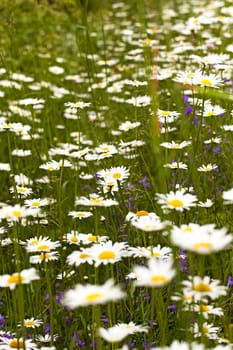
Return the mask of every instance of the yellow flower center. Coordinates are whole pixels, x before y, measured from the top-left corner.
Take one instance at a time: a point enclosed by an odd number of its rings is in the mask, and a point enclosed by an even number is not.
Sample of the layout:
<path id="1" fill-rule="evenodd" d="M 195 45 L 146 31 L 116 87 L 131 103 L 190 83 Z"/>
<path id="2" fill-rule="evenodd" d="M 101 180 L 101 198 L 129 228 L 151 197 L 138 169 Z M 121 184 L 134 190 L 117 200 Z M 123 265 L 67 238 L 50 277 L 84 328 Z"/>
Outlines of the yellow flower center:
<path id="1" fill-rule="evenodd" d="M 112 251 L 104 251 L 100 253 L 98 257 L 99 259 L 103 260 L 114 259 L 116 256 L 114 252 Z"/>
<path id="2" fill-rule="evenodd" d="M 51 255 L 50 253 L 43 253 L 39 255 L 39 259 L 42 260 L 48 259 L 52 256 Z"/>
<path id="3" fill-rule="evenodd" d="M 207 116 L 214 116 L 214 112 L 213 111 L 209 111 L 207 114 Z"/>
<path id="4" fill-rule="evenodd" d="M 190 227 L 188 226 L 182 230 L 184 233 L 189 232 L 193 232 L 193 229 Z"/>
<path id="5" fill-rule="evenodd" d="M 206 312 L 210 311 L 210 307 L 207 305 L 199 305 L 198 308 L 200 312 Z"/>
<path id="6" fill-rule="evenodd" d="M 122 174 L 120 173 L 115 173 L 111 176 L 116 179 L 120 179 L 122 176 Z"/>
<path id="7" fill-rule="evenodd" d="M 26 193 L 27 190 L 24 188 L 17 188 L 17 192 L 20 193 Z"/>
<path id="8" fill-rule="evenodd" d="M 156 275 L 151 277 L 151 282 L 157 284 L 163 284 L 167 282 L 167 278 L 164 276 L 160 275 Z"/>
<path id="9" fill-rule="evenodd" d="M 189 296 L 184 296 L 183 299 L 188 302 L 193 300 L 193 296 L 187 295 Z"/>
<path id="10" fill-rule="evenodd" d="M 156 257 L 160 257 L 162 255 L 158 252 L 155 252 L 151 254 L 151 256 Z"/>
<path id="11" fill-rule="evenodd" d="M 39 241 L 36 239 L 34 240 L 29 244 L 33 245 L 36 245 Z"/>
<path id="12" fill-rule="evenodd" d="M 79 257 L 82 259 L 84 259 L 90 257 L 90 255 L 85 253 L 80 253 Z"/>
<path id="13" fill-rule="evenodd" d="M 209 292 L 213 289 L 210 286 L 210 285 L 204 283 L 201 283 L 197 284 L 193 286 L 193 290 L 199 292 Z"/>
<path id="14" fill-rule="evenodd" d="M 42 246 L 38 246 L 37 249 L 39 251 L 44 251 L 49 249 L 49 246 L 47 245 L 40 245 Z"/>
<path id="15" fill-rule="evenodd" d="M 35 326 L 35 321 L 29 320 L 24 322 L 25 327 L 31 327 Z"/>
<path id="16" fill-rule="evenodd" d="M 12 213 L 14 217 L 22 217 L 22 211 L 18 210 L 14 210 Z"/>
<path id="17" fill-rule="evenodd" d="M 170 114 L 170 112 L 168 111 L 163 111 L 162 110 L 161 115 L 165 116 L 169 116 Z"/>
<path id="18" fill-rule="evenodd" d="M 102 294 L 100 293 L 90 293 L 92 294 L 88 294 L 86 297 L 86 301 L 91 302 L 93 302 L 101 298 Z"/>
<path id="19" fill-rule="evenodd" d="M 148 216 L 149 213 L 147 211 L 143 210 L 139 211 L 137 211 L 136 214 L 136 216 L 140 217 L 141 216 Z"/>
<path id="20" fill-rule="evenodd" d="M 13 339 L 9 342 L 8 346 L 9 344 L 10 348 L 19 349 L 24 348 L 24 344 L 23 341 L 22 341 L 18 339 Z"/>
<path id="21" fill-rule="evenodd" d="M 74 236 L 70 238 L 70 241 L 74 243 L 78 242 L 80 240 L 75 236 Z"/>
<path id="22" fill-rule="evenodd" d="M 97 236 L 93 235 L 88 237 L 88 241 L 92 242 L 96 242 L 97 240 Z"/>
<path id="23" fill-rule="evenodd" d="M 209 249 L 209 251 L 212 247 L 212 244 L 208 242 L 199 242 L 201 243 L 197 243 L 193 245 L 193 249 L 197 251 L 203 249 L 203 248 L 205 249 Z"/>
<path id="24" fill-rule="evenodd" d="M 202 81 L 201 79 L 201 83 L 206 86 L 212 86 L 213 84 L 211 80 L 207 79 L 203 79 Z"/>
<path id="25" fill-rule="evenodd" d="M 151 44 L 152 40 L 148 38 L 144 40 L 144 46 L 149 46 Z"/>
<path id="26" fill-rule="evenodd" d="M 103 200 L 99 199 L 91 199 L 90 202 L 92 203 L 99 204 L 103 202 Z"/>
<path id="27" fill-rule="evenodd" d="M 172 206 L 176 208 L 180 208 L 184 206 L 184 204 L 181 200 L 177 199 L 173 199 L 169 201 L 168 200 L 168 205 Z"/>
<path id="28" fill-rule="evenodd" d="M 49 171 L 54 171 L 55 169 L 55 167 L 53 166 L 48 166 L 47 169 Z"/>
<path id="29" fill-rule="evenodd" d="M 84 217 L 87 215 L 85 213 L 77 212 L 79 213 L 75 213 L 75 217 Z"/>
<path id="30" fill-rule="evenodd" d="M 19 274 L 14 274 L 10 276 L 7 281 L 8 284 L 18 284 L 22 283 L 25 279 L 24 277 Z"/>
<path id="31" fill-rule="evenodd" d="M 36 201 L 32 203 L 31 206 L 36 207 L 40 206 L 40 202 L 38 201 Z"/>
<path id="32" fill-rule="evenodd" d="M 152 28 L 151 31 L 151 33 L 155 33 L 159 30 L 156 28 Z"/>
<path id="33" fill-rule="evenodd" d="M 207 334 L 209 332 L 208 327 L 202 327 L 202 330 L 204 334 Z"/>

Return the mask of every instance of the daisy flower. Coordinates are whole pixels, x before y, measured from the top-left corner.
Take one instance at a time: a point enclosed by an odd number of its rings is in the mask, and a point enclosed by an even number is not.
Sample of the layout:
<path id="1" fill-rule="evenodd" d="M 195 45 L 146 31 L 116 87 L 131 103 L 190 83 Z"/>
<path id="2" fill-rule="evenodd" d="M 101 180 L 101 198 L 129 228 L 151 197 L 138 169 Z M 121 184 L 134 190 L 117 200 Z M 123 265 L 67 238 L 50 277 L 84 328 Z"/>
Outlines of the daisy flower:
<path id="1" fill-rule="evenodd" d="M 164 261 L 159 259 L 151 258 L 148 262 L 148 267 L 144 266 L 135 266 L 133 270 L 133 271 L 137 277 L 136 281 L 134 282 L 136 286 L 161 287 L 162 287 L 167 284 L 172 280 L 175 275 L 175 271 L 172 266 L 172 262 L 173 261 L 169 260 Z"/>
<path id="2" fill-rule="evenodd" d="M 181 83 L 185 85 L 193 85 L 194 81 L 195 78 L 200 75 L 201 71 L 199 70 L 196 71 L 191 71 L 179 72 L 175 78 L 173 80 L 179 83 Z"/>
<path id="3" fill-rule="evenodd" d="M 81 220 L 85 218 L 87 218 L 93 215 L 91 212 L 85 211 L 70 211 L 68 214 L 68 215 L 73 217 L 74 218 L 79 218 L 77 219 Z"/>
<path id="4" fill-rule="evenodd" d="M 93 258 L 95 262 L 95 266 L 97 267 L 102 264 L 106 265 L 107 264 L 111 263 L 112 264 L 118 261 L 119 261 L 125 256 L 127 247 L 127 243 L 123 242 L 117 242 L 107 241 L 107 242 L 99 244 L 97 243 L 87 250 Z"/>
<path id="5" fill-rule="evenodd" d="M 59 163 L 54 160 L 52 160 L 48 162 L 39 166 L 40 169 L 42 169 L 50 171 L 55 171 L 60 170 L 60 166 Z"/>
<path id="6" fill-rule="evenodd" d="M 166 346 L 162 347 L 151 348 L 151 350 L 187 350 L 204 350 L 206 349 L 204 345 L 203 344 L 199 344 L 195 342 L 189 343 L 182 341 L 174 340 L 170 346 Z"/>
<path id="7" fill-rule="evenodd" d="M 128 331 L 125 329 L 121 329 L 121 328 L 117 326 L 114 326 L 107 329 L 100 327 L 98 330 L 99 336 L 105 340 L 110 343 L 114 343 L 122 341 L 125 338 L 129 335 Z"/>
<path id="8" fill-rule="evenodd" d="M 225 109 L 224 109 L 218 105 L 216 105 L 212 106 L 212 105 L 208 103 L 209 104 L 205 104 L 204 107 L 203 116 L 206 117 L 218 116 L 223 114 L 225 113 Z"/>
<path id="9" fill-rule="evenodd" d="M 113 178 L 109 177 L 110 178 L 105 177 L 104 180 L 100 180 L 99 179 L 98 184 L 102 186 L 103 193 L 109 193 L 113 194 L 113 193 L 118 191 L 119 189 L 117 180 Z"/>
<path id="10" fill-rule="evenodd" d="M 180 115 L 181 114 L 175 111 L 171 111 L 163 110 L 158 109 L 157 114 L 159 121 L 164 124 L 165 123 L 171 123 L 175 121 Z"/>
<path id="11" fill-rule="evenodd" d="M 143 257 L 148 259 L 153 257 L 156 258 L 163 259 L 167 259 L 172 256 L 172 252 L 171 248 L 167 247 L 161 247 L 160 244 L 156 246 L 142 247 L 129 247 L 128 252 L 129 250 L 130 255 L 136 257 Z"/>
<path id="12" fill-rule="evenodd" d="M 176 141 L 172 141 L 170 142 L 164 142 L 160 144 L 160 146 L 170 149 L 182 149 L 190 145 L 191 145 L 191 141 L 183 141 L 180 143 L 174 142 Z"/>
<path id="13" fill-rule="evenodd" d="M 114 145 L 105 143 L 102 144 L 95 148 L 95 151 L 98 153 L 106 153 L 112 155 L 118 153 L 117 149 Z"/>
<path id="14" fill-rule="evenodd" d="M 214 327 L 213 324 L 209 324 L 206 322 L 204 322 L 201 328 L 197 323 L 194 323 L 193 332 L 195 338 L 200 337 L 202 337 L 204 334 L 207 338 L 212 339 L 218 339 L 218 335 L 217 333 L 222 329 L 219 327 Z"/>
<path id="15" fill-rule="evenodd" d="M 0 171 L 10 171 L 11 169 L 10 164 L 8 163 L 0 163 Z"/>
<path id="16" fill-rule="evenodd" d="M 164 168 L 165 167 L 172 169 L 184 169 L 184 170 L 188 169 L 188 166 L 182 162 L 178 162 L 174 161 L 174 162 L 166 164 L 164 164 Z"/>
<path id="17" fill-rule="evenodd" d="M 149 213 L 145 211 L 138 211 L 136 214 L 129 212 L 126 217 L 126 220 L 130 222 L 132 226 L 136 227 L 136 228 L 147 232 L 158 231 L 163 229 L 167 224 L 167 222 L 162 222 L 158 216 L 154 213 L 153 212 Z"/>
<path id="18" fill-rule="evenodd" d="M 119 166 L 117 167 L 112 167 L 109 169 L 101 170 L 97 172 L 97 176 L 101 178 L 106 178 L 110 180 L 111 179 L 113 180 L 122 182 L 129 177 L 129 169 L 123 166 Z"/>
<path id="19" fill-rule="evenodd" d="M 94 206 L 100 206 L 107 207 L 115 205 L 118 205 L 118 202 L 114 200 L 110 199 L 105 199 L 99 195 L 94 193 L 89 195 L 89 198 L 83 197 L 76 197 L 75 204 L 75 205 Z"/>
<path id="20" fill-rule="evenodd" d="M 0 287 L 8 287 L 12 290 L 19 284 L 29 284 L 31 281 L 40 279 L 35 268 L 30 268 L 28 269 L 22 270 L 19 274 L 18 272 L 11 275 L 4 275 L 0 276 Z"/>
<path id="21" fill-rule="evenodd" d="M 188 231 L 189 230 L 184 231 L 177 229 L 173 229 L 171 235 L 172 242 L 182 248 L 195 252 L 199 254 L 210 254 L 213 252 L 219 251 L 228 248 L 232 240 L 232 235 L 228 234 L 227 236 L 227 230 L 224 228 L 220 229 L 216 229 L 213 225 L 205 225 L 199 226 L 198 224 L 198 230 Z"/>
<path id="22" fill-rule="evenodd" d="M 109 237 L 108 236 L 104 236 L 94 235 L 92 233 L 88 233 L 86 234 L 80 233 L 80 235 L 79 236 L 82 243 L 82 244 L 86 245 L 92 243 L 104 243 L 105 241 L 109 239 Z"/>
<path id="23" fill-rule="evenodd" d="M 66 260 L 69 265 L 75 265 L 76 267 L 82 264 L 87 262 L 88 264 L 92 265 L 94 260 L 94 258 L 89 250 L 83 248 L 82 247 L 80 251 L 75 251 L 68 255 Z"/>
<path id="24" fill-rule="evenodd" d="M 65 107 L 66 106 L 70 108 L 73 108 L 78 109 L 76 108 L 82 109 L 91 105 L 92 104 L 88 102 L 78 101 L 76 102 L 69 102 L 65 103 Z"/>
<path id="25" fill-rule="evenodd" d="M 224 204 L 233 204 L 233 187 L 232 189 L 225 191 L 223 191 L 222 195 L 223 201 L 224 199 Z"/>
<path id="26" fill-rule="evenodd" d="M 40 252 L 49 252 L 52 250 L 54 250 L 61 246 L 61 243 L 58 241 L 51 241 L 50 238 L 47 237 L 43 238 L 42 237 L 38 239 L 37 238 L 33 238 L 33 239 L 26 242 L 26 244 L 25 248 L 29 253 Z"/>
<path id="27" fill-rule="evenodd" d="M 59 257 L 58 252 L 42 252 L 41 254 L 37 255 L 30 256 L 29 261 L 32 264 L 39 264 L 45 261 L 45 262 L 58 260 Z"/>
<path id="28" fill-rule="evenodd" d="M 43 323 L 43 321 L 38 319 L 35 319 L 33 316 L 32 318 L 24 319 L 24 326 L 27 328 L 35 328 L 40 327 Z M 19 326 L 21 326 L 21 323 L 19 323 Z"/>
<path id="29" fill-rule="evenodd" d="M 48 205 L 48 201 L 45 197 L 44 199 L 38 198 L 33 198 L 35 199 L 30 199 L 29 201 L 29 199 L 24 201 L 24 205 L 27 207 L 32 208 L 36 208 Z"/>
<path id="30" fill-rule="evenodd" d="M 208 172 L 218 169 L 218 166 L 216 164 L 212 164 L 208 163 L 210 164 L 204 165 L 204 164 L 197 168 L 198 171 L 201 172 Z"/>
<path id="31" fill-rule="evenodd" d="M 133 97 L 129 99 L 128 99 L 124 102 L 134 105 L 136 107 L 144 107 L 150 105 L 151 101 L 151 100 L 150 96 L 144 95 L 146 96 L 141 96 Z"/>
<path id="32" fill-rule="evenodd" d="M 184 289 L 187 292 L 194 296 L 196 300 L 202 300 L 204 296 L 205 297 L 208 297 L 212 299 L 212 300 L 216 299 L 221 296 L 226 295 L 227 291 L 227 287 L 219 285 L 220 281 L 218 280 L 212 279 L 208 276 L 205 276 L 202 278 L 198 276 L 194 276 L 193 278 L 191 277 L 187 280 L 183 281 Z"/>
<path id="33" fill-rule="evenodd" d="M 15 183 L 19 186 L 25 186 L 32 185 L 33 183 L 33 181 L 28 177 L 22 173 L 19 174 L 15 175 L 14 174 L 14 179 Z"/>
<path id="34" fill-rule="evenodd" d="M 199 85 L 202 87 L 206 87 L 211 88 L 209 87 L 217 88 L 222 85 L 223 85 L 223 82 L 221 78 L 214 74 L 204 75 L 201 72 L 199 75 L 195 77 L 194 82 L 195 85 Z"/>
<path id="35" fill-rule="evenodd" d="M 195 304 L 193 310 L 196 312 L 200 313 L 204 318 L 208 318 L 209 315 L 213 315 L 222 316 L 224 315 L 222 308 L 219 307 L 217 308 L 212 305 L 206 304 L 200 303 L 202 304 Z M 190 308 L 188 309 L 187 307 L 187 310 L 190 310 Z"/>
<path id="36" fill-rule="evenodd" d="M 128 323 L 117 323 L 117 325 L 116 326 L 123 330 L 126 330 L 128 333 L 129 334 L 148 332 L 148 327 L 146 326 L 141 325 L 137 325 L 133 322 L 132 321 Z"/>
<path id="37" fill-rule="evenodd" d="M 114 281 L 111 279 L 106 281 L 104 285 L 94 285 L 88 284 L 84 286 L 79 284 L 76 285 L 74 289 L 69 290 L 65 292 L 62 302 L 64 305 L 72 309 L 80 306 L 82 307 L 90 305 L 104 304 L 110 302 L 114 302 L 118 300 L 123 298 L 125 295 L 118 285 L 114 285 Z"/>
<path id="38" fill-rule="evenodd" d="M 52 66 L 48 68 L 48 71 L 53 74 L 58 75 L 63 74 L 64 72 L 64 68 L 63 68 L 59 66 Z"/>
<path id="39" fill-rule="evenodd" d="M 38 349 L 37 345 L 34 343 L 33 343 L 31 339 L 24 340 L 23 338 L 12 338 L 0 337 L 1 342 L 0 345 L 0 349 L 5 350 L 17 349 L 30 350 Z"/>
<path id="40" fill-rule="evenodd" d="M 156 194 L 156 199 L 159 204 L 161 204 L 163 209 L 174 209 L 182 212 L 184 209 L 189 210 L 191 206 L 192 207 L 196 205 L 197 197 L 188 193 L 185 193 L 185 189 L 180 189 L 182 190 L 178 190 L 175 192 L 171 191 L 167 194 Z"/>
<path id="41" fill-rule="evenodd" d="M 122 123 L 121 123 L 118 129 L 125 132 L 135 128 L 141 125 L 141 123 L 139 122 L 133 122 L 127 121 Z"/>
<path id="42" fill-rule="evenodd" d="M 9 221 L 17 222 L 24 218 L 25 218 L 28 216 L 34 216 L 34 217 L 39 215 L 39 209 L 35 209 L 27 208 L 23 206 L 17 204 L 13 206 L 5 206 L 0 209 L 0 217 L 1 219 L 5 219 Z"/>
<path id="43" fill-rule="evenodd" d="M 23 197 L 25 197 L 31 194 L 33 193 L 31 192 L 33 192 L 31 188 L 19 186 L 16 185 L 15 187 L 10 187 L 9 189 L 10 193 L 16 193 Z"/>

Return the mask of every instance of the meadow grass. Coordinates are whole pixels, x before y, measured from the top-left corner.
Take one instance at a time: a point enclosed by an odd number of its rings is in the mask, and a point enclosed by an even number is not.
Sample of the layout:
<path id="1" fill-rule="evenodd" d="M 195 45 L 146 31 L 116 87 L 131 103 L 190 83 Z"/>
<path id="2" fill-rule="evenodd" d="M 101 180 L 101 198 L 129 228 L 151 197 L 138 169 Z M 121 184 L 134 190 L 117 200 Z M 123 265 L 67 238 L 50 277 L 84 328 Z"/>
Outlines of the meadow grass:
<path id="1" fill-rule="evenodd" d="M 0 349 L 68 349 L 174 349 L 231 349 L 233 336 L 232 303 L 232 207 L 233 203 L 232 150 L 233 113 L 232 104 L 232 20 L 233 9 L 231 1 L 142 1 L 64 1 L 2 0 L 0 6 L 0 98 L 1 104 L 0 127 L 0 223 Z"/>

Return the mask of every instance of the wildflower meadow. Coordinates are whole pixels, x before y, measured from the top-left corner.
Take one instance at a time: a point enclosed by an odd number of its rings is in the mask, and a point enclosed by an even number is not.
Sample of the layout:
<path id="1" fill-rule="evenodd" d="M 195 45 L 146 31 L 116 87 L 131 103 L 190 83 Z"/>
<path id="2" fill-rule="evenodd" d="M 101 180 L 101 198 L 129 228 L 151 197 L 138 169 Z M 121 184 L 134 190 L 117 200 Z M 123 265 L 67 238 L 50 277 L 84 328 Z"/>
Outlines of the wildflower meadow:
<path id="1" fill-rule="evenodd" d="M 233 277 L 232 250 L 233 210 L 233 5 L 231 0 L 102 0 L 0 0 L 0 7 L 0 277 L 0 350 L 20 349 L 27 350 L 76 350 L 81 349 L 108 350 L 169 350 L 231 350 L 233 342 L 233 314 L 232 299 Z"/>

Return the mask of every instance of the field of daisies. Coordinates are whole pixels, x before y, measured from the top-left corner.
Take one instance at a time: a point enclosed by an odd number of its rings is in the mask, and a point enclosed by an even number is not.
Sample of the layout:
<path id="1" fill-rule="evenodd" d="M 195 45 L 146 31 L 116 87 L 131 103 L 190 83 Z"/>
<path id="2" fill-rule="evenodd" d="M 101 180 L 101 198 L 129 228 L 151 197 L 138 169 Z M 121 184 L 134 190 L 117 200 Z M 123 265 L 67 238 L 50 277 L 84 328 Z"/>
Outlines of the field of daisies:
<path id="1" fill-rule="evenodd" d="M 233 311 L 232 302 L 233 272 L 232 255 L 233 209 L 233 44 L 232 40 L 233 8 L 231 0 L 118 1 L 38 0 L 0 0 L 0 258 L 0 350 L 20 349 L 27 350 L 75 350 L 79 349 L 110 350 L 169 350 L 231 350 L 233 342 Z"/>

